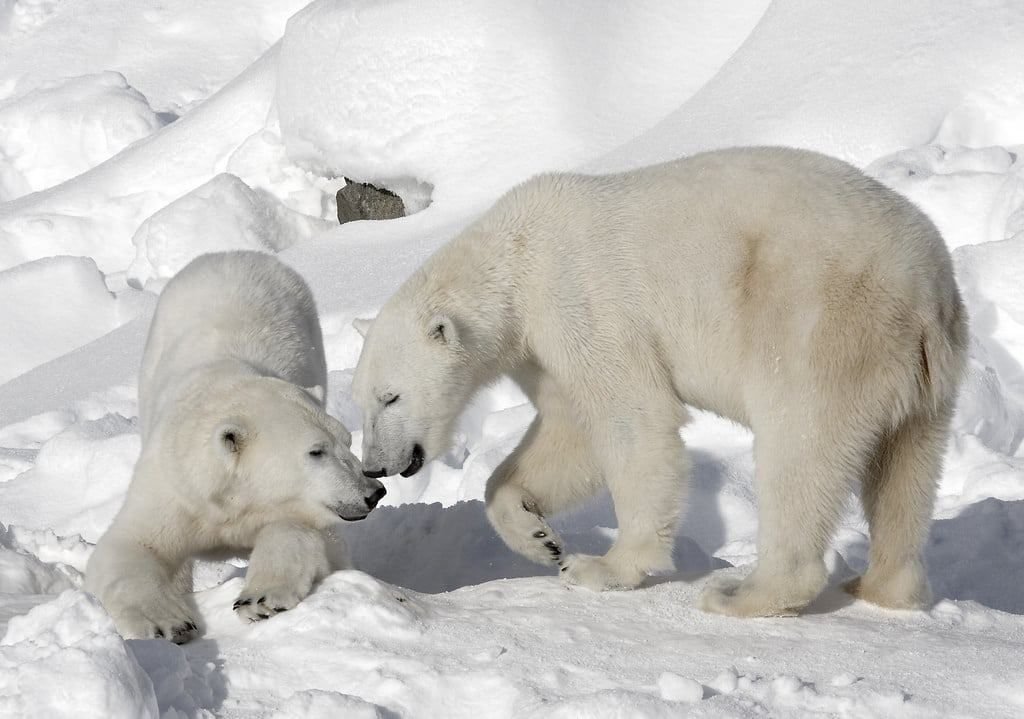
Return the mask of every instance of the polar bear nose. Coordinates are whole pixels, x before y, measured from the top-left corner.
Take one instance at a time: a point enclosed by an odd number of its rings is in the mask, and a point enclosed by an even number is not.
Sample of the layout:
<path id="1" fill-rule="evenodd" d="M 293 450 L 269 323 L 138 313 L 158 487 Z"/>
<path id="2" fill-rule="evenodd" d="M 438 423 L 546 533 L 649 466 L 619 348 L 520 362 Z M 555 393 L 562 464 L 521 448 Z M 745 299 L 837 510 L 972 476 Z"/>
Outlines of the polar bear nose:
<path id="1" fill-rule="evenodd" d="M 382 497 L 383 498 L 386 494 L 385 486 L 381 485 L 376 489 L 375 489 L 371 495 L 365 498 L 366 506 L 371 510 L 375 508 Z"/>

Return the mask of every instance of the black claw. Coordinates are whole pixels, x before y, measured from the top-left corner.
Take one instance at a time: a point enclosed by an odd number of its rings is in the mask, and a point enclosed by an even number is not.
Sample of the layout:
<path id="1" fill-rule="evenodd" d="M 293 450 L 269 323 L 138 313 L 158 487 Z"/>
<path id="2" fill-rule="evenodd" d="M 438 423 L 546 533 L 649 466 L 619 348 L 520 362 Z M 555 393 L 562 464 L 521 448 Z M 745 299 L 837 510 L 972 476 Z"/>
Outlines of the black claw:
<path id="1" fill-rule="evenodd" d="M 549 541 L 544 543 L 544 546 L 550 549 L 551 550 L 556 550 L 560 551 L 560 549 L 557 543 L 553 541 Z"/>
<path id="2" fill-rule="evenodd" d="M 257 616 L 261 619 L 268 619 L 270 616 L 270 614 L 260 613 Z"/>
<path id="3" fill-rule="evenodd" d="M 198 627 L 197 626 L 194 622 L 190 621 L 186 623 L 186 626 L 189 630 L 194 631 L 198 631 Z"/>
<path id="4" fill-rule="evenodd" d="M 568 570 L 568 568 L 567 566 L 563 566 L 560 568 L 560 572 L 564 572 Z"/>
<path id="5" fill-rule="evenodd" d="M 257 601 L 257 603 L 264 603 L 266 599 L 266 596 L 261 596 Z"/>
<path id="6" fill-rule="evenodd" d="M 248 598 L 242 599 L 240 598 L 234 602 L 234 609 L 238 610 L 237 609 L 243 606 L 248 606 L 252 603 L 252 599 Z"/>
<path id="7" fill-rule="evenodd" d="M 156 628 L 155 633 L 155 638 L 164 638 L 164 633 L 162 629 L 160 628 Z"/>
<path id="8" fill-rule="evenodd" d="M 273 611 L 279 613 L 287 610 L 287 608 L 283 606 L 273 607 Z"/>
<path id="9" fill-rule="evenodd" d="M 547 533 L 539 530 L 534 533 L 533 532 L 533 537 L 539 539 L 543 538 L 547 536 Z"/>

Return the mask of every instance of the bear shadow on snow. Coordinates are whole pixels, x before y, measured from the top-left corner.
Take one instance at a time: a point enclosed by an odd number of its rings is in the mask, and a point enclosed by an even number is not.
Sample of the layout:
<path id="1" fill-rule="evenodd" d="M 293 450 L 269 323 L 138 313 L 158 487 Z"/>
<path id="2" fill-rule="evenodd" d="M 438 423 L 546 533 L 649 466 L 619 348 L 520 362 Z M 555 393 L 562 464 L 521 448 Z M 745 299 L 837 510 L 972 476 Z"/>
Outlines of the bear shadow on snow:
<path id="1" fill-rule="evenodd" d="M 343 537 L 350 550 L 355 567 L 380 580 L 423 593 L 440 593 L 497 579 L 557 575 L 557 567 L 537 564 L 509 549 L 491 526 L 482 501 L 472 500 L 445 507 L 437 503 L 379 507 L 361 522 L 347 526 Z M 691 452 L 694 460 L 694 491 L 676 537 L 674 549 L 675 572 L 649 579 L 648 583 L 667 581 L 691 581 L 714 569 L 731 566 L 728 562 L 710 556 L 702 547 L 719 547 L 724 541 L 724 526 L 716 501 L 722 482 L 722 466 L 705 452 Z M 552 525 L 557 528 L 572 551 L 602 554 L 611 546 L 617 524 L 609 494 L 604 492 L 579 506 L 552 518 Z M 700 531 L 696 541 L 688 535 L 693 529 Z M 700 518 L 690 525 L 688 517 Z"/>
<path id="2" fill-rule="evenodd" d="M 988 498 L 971 505 L 954 517 L 935 521 L 931 528 L 930 538 L 925 551 L 931 581 L 936 599 L 971 600 L 989 608 L 1024 616 L 1024 500 L 1010 501 Z"/>
<path id="3" fill-rule="evenodd" d="M 507 548 L 487 520 L 483 502 L 474 499 L 443 508 L 439 503 L 380 507 L 364 521 L 348 527 L 345 535 L 356 567 L 381 580 L 419 592 L 440 593 L 497 579 L 557 575 L 557 568 L 538 565 Z M 1024 521 L 1024 500 L 1007 501 L 989 498 L 972 505 L 955 517 L 933 521 L 925 555 L 936 600 L 973 601 L 992 609 L 1024 616 Z M 675 572 L 649 578 L 646 585 L 675 581 L 692 581 L 731 564 L 709 554 L 726 542 L 725 528 L 716 499 L 724 483 L 723 466 L 706 453 L 694 451 L 694 491 L 674 543 Z M 606 492 L 577 508 L 552 520 L 574 551 L 601 553 L 611 545 L 617 520 L 609 497 Z M 841 560 L 832 573 L 826 591 L 806 608 L 806 614 L 831 613 L 855 601 L 838 586 L 856 573 Z M 867 557 L 867 544 L 844 547 L 843 555 Z"/>

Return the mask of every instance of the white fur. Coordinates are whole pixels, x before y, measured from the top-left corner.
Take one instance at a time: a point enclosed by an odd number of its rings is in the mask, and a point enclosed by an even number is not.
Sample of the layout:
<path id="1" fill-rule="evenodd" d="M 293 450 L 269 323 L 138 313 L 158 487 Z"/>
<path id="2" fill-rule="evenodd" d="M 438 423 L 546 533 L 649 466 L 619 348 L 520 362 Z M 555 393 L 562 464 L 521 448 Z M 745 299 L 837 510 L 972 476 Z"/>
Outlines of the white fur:
<path id="1" fill-rule="evenodd" d="M 783 148 L 736 148 L 611 176 L 544 174 L 512 190 L 476 223 L 439 251 L 390 298 L 370 328 L 354 379 L 354 394 L 365 414 L 363 462 L 369 471 L 403 471 L 419 444 L 429 461 L 444 451 L 460 409 L 477 388 L 506 373 L 521 385 L 539 412 L 521 443 L 489 479 L 486 496 L 489 518 L 509 546 L 536 561 L 560 563 L 566 580 L 599 589 L 635 587 L 651 572 L 668 569 L 689 464 L 677 431 L 691 406 L 712 410 L 754 429 L 760 516 L 758 567 L 741 583 L 709 585 L 702 602 L 708 610 L 741 616 L 794 614 L 816 596 L 827 581 L 823 557 L 849 489 L 859 483 L 872 533 L 871 566 L 849 589 L 885 607 L 919 607 L 930 599 L 920 551 L 926 538 L 950 414 L 965 360 L 966 320 L 944 243 L 932 223 L 908 201 L 841 161 L 814 153 Z M 603 486 L 610 489 L 619 523 L 618 537 L 605 557 L 563 556 L 561 541 L 544 520 Z"/>
<path id="2" fill-rule="evenodd" d="M 312 584 L 343 561 L 335 530 L 338 520 L 363 518 L 384 490 L 379 482 L 362 477 L 359 461 L 350 453 L 350 434 L 323 410 L 326 369 L 320 328 L 312 295 L 301 277 L 271 256 L 253 252 L 207 254 L 194 260 L 167 284 L 160 299 L 147 342 L 139 382 L 142 449 L 124 505 L 89 559 L 85 587 L 100 598 L 122 633 L 129 637 L 163 636 L 182 643 L 200 631 L 190 601 L 192 556 L 252 551 L 245 586 L 235 606 L 241 618 L 255 620 L 292 607 L 310 592 Z"/>

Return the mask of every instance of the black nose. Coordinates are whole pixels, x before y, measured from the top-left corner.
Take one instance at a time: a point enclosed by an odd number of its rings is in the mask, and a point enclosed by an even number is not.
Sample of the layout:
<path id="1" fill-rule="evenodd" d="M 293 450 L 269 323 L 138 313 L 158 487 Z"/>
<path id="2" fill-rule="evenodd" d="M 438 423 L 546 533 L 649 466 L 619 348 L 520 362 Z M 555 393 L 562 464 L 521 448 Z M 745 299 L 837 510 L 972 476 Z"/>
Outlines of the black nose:
<path id="1" fill-rule="evenodd" d="M 367 507 L 371 510 L 375 508 L 382 497 L 383 498 L 386 494 L 386 490 L 382 485 L 368 497 L 365 500 Z"/>
<path id="2" fill-rule="evenodd" d="M 379 470 L 368 470 L 364 468 L 363 471 L 364 476 L 375 479 L 387 476 L 387 471 L 383 468 Z"/>

